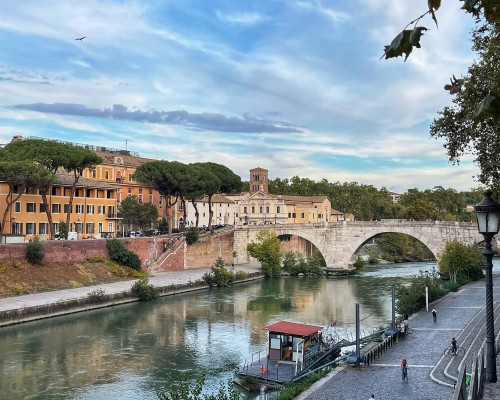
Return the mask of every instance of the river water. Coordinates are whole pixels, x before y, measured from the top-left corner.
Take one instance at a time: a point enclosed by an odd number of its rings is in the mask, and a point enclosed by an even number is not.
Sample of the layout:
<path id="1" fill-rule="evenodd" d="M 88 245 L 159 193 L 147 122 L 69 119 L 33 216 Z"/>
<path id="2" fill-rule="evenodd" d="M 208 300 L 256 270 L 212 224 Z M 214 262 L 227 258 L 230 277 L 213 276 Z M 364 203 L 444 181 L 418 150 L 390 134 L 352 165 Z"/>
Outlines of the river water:
<path id="1" fill-rule="evenodd" d="M 226 382 L 234 376 L 234 370 L 255 352 L 266 349 L 267 333 L 262 327 L 283 319 L 297 322 L 324 325 L 335 324 L 335 330 L 343 336 L 350 335 L 354 332 L 355 303 L 359 303 L 363 332 L 389 323 L 391 315 L 391 286 L 412 275 L 435 268 L 434 262 L 369 266 L 358 275 L 347 277 L 292 277 L 258 281 L 222 289 L 212 289 L 175 296 L 165 297 L 152 302 L 130 304 L 0 328 L 0 399 L 156 399 L 155 387 L 163 385 L 168 374 L 176 381 L 183 373 L 187 378 L 203 372 L 207 377 L 206 392 L 213 392 L 221 382 Z M 495 270 L 500 270 L 500 262 L 495 262 Z"/>

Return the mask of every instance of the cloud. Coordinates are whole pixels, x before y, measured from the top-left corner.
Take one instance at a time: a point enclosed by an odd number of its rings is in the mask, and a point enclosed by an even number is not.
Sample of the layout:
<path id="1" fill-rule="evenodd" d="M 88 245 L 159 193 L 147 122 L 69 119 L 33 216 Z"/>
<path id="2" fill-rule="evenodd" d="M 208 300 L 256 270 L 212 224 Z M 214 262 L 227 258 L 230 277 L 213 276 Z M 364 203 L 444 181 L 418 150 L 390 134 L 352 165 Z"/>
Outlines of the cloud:
<path id="1" fill-rule="evenodd" d="M 57 103 L 50 104 L 42 103 L 34 103 L 32 104 L 23 104 L 14 106 L 14 108 L 45 113 L 86 117 L 101 118 L 109 118 L 117 120 L 123 120 L 152 123 L 156 124 L 179 125 L 193 129 L 216 131 L 244 133 L 282 132 L 293 133 L 301 133 L 302 129 L 289 123 L 260 119 L 246 115 L 242 117 L 227 117 L 223 114 L 207 113 L 191 113 L 185 110 L 167 111 L 129 111 L 126 106 L 120 104 L 116 104 L 111 108 L 100 109 L 94 108 L 89 108 L 84 105 L 79 104 Z"/>
<path id="2" fill-rule="evenodd" d="M 222 12 L 218 10 L 215 12 L 218 19 L 222 21 L 234 24 L 247 25 L 252 25 L 256 24 L 260 22 L 264 19 L 262 15 L 257 13 L 248 13 L 244 12 L 238 13 L 232 13 L 230 14 Z"/>

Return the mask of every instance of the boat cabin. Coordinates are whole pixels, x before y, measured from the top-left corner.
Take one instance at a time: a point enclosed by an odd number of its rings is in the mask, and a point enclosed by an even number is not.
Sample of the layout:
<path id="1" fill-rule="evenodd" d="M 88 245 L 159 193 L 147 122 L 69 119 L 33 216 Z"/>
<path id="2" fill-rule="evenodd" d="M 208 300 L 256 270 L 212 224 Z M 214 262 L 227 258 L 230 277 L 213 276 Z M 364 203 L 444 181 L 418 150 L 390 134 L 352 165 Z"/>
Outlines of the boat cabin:
<path id="1" fill-rule="evenodd" d="M 267 326 L 262 329 L 269 331 L 269 336 L 268 355 L 270 361 L 283 361 L 298 362 L 302 363 L 304 359 L 304 355 L 311 355 L 318 352 L 320 344 L 322 340 L 321 336 L 322 326 L 311 325 L 285 321 L 281 321 Z"/>

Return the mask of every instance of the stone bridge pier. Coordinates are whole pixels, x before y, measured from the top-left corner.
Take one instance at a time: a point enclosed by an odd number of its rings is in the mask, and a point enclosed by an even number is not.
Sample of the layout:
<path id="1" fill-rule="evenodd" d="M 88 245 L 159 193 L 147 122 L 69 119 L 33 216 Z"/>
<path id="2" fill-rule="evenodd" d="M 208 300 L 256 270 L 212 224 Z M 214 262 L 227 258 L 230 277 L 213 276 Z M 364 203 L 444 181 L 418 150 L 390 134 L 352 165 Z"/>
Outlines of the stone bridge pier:
<path id="1" fill-rule="evenodd" d="M 401 233 L 409 235 L 419 240 L 436 256 L 441 252 L 448 241 L 456 240 L 465 244 L 472 244 L 481 242 L 483 238 L 478 232 L 476 223 L 432 221 L 428 222 L 400 220 L 384 220 L 380 221 L 358 221 L 350 222 L 346 221 L 314 224 L 291 224 L 258 226 L 239 226 L 234 229 L 234 249 L 237 263 L 258 262 L 248 254 L 246 248 L 249 243 L 256 242 L 258 232 L 265 229 L 275 231 L 278 237 L 298 236 L 312 243 L 322 254 L 329 268 L 340 269 L 351 269 L 355 259 L 355 255 L 361 247 L 375 236 L 385 233 Z"/>

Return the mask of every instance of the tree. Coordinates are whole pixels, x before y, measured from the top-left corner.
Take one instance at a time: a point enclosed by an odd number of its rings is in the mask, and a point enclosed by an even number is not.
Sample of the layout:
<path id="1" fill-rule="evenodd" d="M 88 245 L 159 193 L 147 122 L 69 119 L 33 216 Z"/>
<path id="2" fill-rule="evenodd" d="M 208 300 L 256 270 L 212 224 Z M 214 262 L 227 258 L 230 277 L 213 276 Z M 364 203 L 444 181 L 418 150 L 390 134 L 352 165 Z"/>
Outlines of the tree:
<path id="1" fill-rule="evenodd" d="M 56 177 L 44 168 L 31 161 L 2 161 L 0 163 L 0 181 L 5 182 L 8 187 L 8 192 L 6 198 L 6 206 L 2 218 L 2 222 L 0 226 L 0 237 L 3 233 L 6 221 L 7 216 L 12 206 L 22 195 L 28 187 L 35 188 L 39 188 L 50 187 Z"/>
<path id="2" fill-rule="evenodd" d="M 463 0 L 462 9 L 473 16 L 478 24 L 472 34 L 473 49 L 478 53 L 479 57 L 469 69 L 467 76 L 457 79 L 453 74 L 450 84 L 445 85 L 445 90 L 449 90 L 450 94 L 455 95 L 453 107 L 445 107 L 431 127 L 431 137 L 444 138 L 448 142 L 444 145 L 447 150 L 450 161 L 458 163 L 464 154 L 474 154 L 481 173 L 476 178 L 483 184 L 498 190 L 500 172 L 498 168 L 500 157 L 500 140 L 497 134 L 500 122 L 500 61 L 497 56 L 500 50 L 499 37 L 500 8 L 497 0 Z M 423 17 L 431 16 L 437 26 L 436 12 L 441 7 L 441 0 L 428 0 L 428 10 L 407 25 L 384 50 L 385 59 L 404 55 L 406 60 L 414 47 L 420 48 L 420 38 L 427 28 L 417 25 Z M 413 29 L 406 29 L 411 25 Z"/>
<path id="3" fill-rule="evenodd" d="M 439 270 L 442 275 L 448 275 L 452 282 L 456 283 L 459 276 L 465 277 L 468 279 L 477 279 L 482 277 L 482 269 L 484 261 L 478 247 L 474 245 L 466 245 L 457 241 L 451 241 L 446 243 L 444 250 L 438 257 L 438 264 Z"/>
<path id="4" fill-rule="evenodd" d="M 124 224 L 126 224 L 129 228 L 133 225 L 138 225 L 142 231 L 146 227 L 149 229 L 158 218 L 158 210 L 153 204 L 147 203 L 140 203 L 136 196 L 128 196 L 119 203 L 118 210 Z"/>
<path id="5" fill-rule="evenodd" d="M 85 169 L 92 168 L 101 163 L 102 163 L 102 159 L 92 151 L 84 148 L 64 144 L 66 147 L 67 155 L 67 159 L 63 166 L 66 171 L 73 173 L 73 178 L 68 207 L 66 215 L 66 224 L 70 227 L 70 218 L 74 196 L 76 191 L 77 184 Z"/>
<path id="6" fill-rule="evenodd" d="M 143 184 L 151 186 L 155 189 L 165 198 L 166 206 L 166 216 L 168 224 L 169 234 L 171 234 L 173 225 L 171 218 L 171 209 L 177 202 L 179 196 L 182 177 L 186 175 L 187 165 L 174 161 L 159 160 L 146 163 L 139 166 L 134 174 L 134 179 Z M 171 198 L 175 198 L 174 202 Z"/>
<path id="7" fill-rule="evenodd" d="M 94 166 L 102 161 L 99 157 L 89 150 L 53 140 L 32 139 L 13 141 L 3 147 L 2 156 L 5 160 L 16 161 L 25 160 L 33 162 L 44 168 L 54 175 L 62 168 L 67 172 L 73 171 L 74 178 L 70 196 L 70 203 L 67 213 L 66 221 L 69 225 L 69 221 L 72 202 L 78 181 L 85 168 Z M 40 185 L 39 187 L 46 213 L 50 231 L 50 238 L 54 239 L 54 228 L 51 211 L 48 200 L 48 194 L 54 181 L 43 183 L 47 185 Z"/>
<path id="8" fill-rule="evenodd" d="M 281 271 L 281 261 L 280 241 L 277 237 L 275 232 L 267 230 L 262 230 L 257 235 L 257 243 L 251 242 L 253 243 L 248 244 L 247 249 L 250 255 L 258 260 L 261 264 L 261 269 L 266 277 L 275 277 L 280 275 Z"/>
<path id="9" fill-rule="evenodd" d="M 215 193 L 233 193 L 241 191 L 242 183 L 241 178 L 235 174 L 228 168 L 223 165 L 210 162 L 206 162 L 204 163 L 195 163 L 194 165 L 200 169 L 198 170 L 203 170 L 203 178 L 205 185 L 204 189 L 205 193 L 208 197 L 209 209 L 209 223 L 208 227 L 210 230 L 213 216 L 212 207 L 212 198 Z"/>
<path id="10" fill-rule="evenodd" d="M 483 98 L 489 96 L 493 93 L 500 99 L 500 61 L 498 55 L 500 51 L 500 31 L 497 25 L 493 26 L 484 25 L 474 30 L 472 40 L 474 49 L 479 56 L 468 70 L 462 90 L 455 95 L 452 106 L 445 107 L 433 122 L 430 131 L 431 137 L 446 139 L 445 147 L 450 161 L 458 163 L 465 154 L 472 154 L 481 171 L 477 178 L 483 185 L 498 189 L 500 180 L 500 137 L 498 133 L 500 129 L 500 118 L 487 117 L 481 119 L 474 116 Z M 490 107 L 497 107 L 500 111 L 500 100 L 495 101 L 491 100 Z"/>

